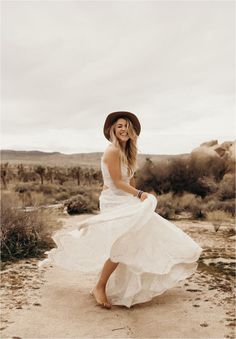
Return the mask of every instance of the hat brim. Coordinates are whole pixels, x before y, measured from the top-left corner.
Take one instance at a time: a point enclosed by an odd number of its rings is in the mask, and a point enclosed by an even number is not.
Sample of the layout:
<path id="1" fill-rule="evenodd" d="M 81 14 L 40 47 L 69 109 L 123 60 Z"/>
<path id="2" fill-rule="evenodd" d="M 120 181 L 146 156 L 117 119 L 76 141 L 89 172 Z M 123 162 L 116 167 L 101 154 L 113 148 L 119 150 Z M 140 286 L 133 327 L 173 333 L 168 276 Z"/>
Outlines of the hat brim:
<path id="1" fill-rule="evenodd" d="M 109 113 L 105 121 L 103 131 L 106 138 L 107 139 L 110 141 L 110 128 L 111 126 L 117 119 L 122 118 L 128 118 L 132 123 L 134 127 L 136 134 L 139 135 L 141 131 L 141 126 L 139 121 L 137 117 L 134 113 L 123 111 L 119 111 L 115 112 Z"/>

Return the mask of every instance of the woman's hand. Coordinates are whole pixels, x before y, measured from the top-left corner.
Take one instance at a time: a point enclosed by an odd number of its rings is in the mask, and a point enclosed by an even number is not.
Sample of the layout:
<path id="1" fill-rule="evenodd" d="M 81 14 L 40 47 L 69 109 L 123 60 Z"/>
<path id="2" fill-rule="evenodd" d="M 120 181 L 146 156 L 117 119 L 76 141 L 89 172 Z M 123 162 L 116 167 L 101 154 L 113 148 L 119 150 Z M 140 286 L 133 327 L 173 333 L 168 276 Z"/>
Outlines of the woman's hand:
<path id="1" fill-rule="evenodd" d="M 148 198 L 148 193 L 147 192 L 143 192 L 141 195 L 140 200 L 143 201 L 147 198 Z"/>

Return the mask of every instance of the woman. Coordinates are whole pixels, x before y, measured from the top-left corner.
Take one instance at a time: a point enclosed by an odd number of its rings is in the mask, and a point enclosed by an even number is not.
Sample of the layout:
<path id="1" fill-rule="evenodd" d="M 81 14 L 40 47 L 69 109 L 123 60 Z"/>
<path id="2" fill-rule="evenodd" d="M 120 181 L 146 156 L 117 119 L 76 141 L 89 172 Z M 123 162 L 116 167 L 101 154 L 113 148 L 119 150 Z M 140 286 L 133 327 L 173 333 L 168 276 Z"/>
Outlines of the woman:
<path id="1" fill-rule="evenodd" d="M 157 201 L 154 195 L 136 189 L 133 176 L 137 165 L 137 139 L 141 130 L 140 123 L 136 115 L 130 112 L 111 112 L 107 117 L 104 126 L 104 135 L 111 142 L 105 151 L 101 160 L 101 167 L 104 184 L 99 200 L 100 204 L 100 214 L 89 218 L 79 223 L 76 230 L 54 235 L 53 238 L 58 247 L 48 252 L 48 259 L 44 260 L 65 268 L 89 272 L 99 270 L 98 281 L 90 293 L 99 305 L 110 310 L 112 304 L 130 307 L 135 304 L 145 302 L 175 286 L 182 280 L 193 274 L 197 267 L 197 261 L 203 249 L 198 244 L 178 227 L 155 212 Z"/>

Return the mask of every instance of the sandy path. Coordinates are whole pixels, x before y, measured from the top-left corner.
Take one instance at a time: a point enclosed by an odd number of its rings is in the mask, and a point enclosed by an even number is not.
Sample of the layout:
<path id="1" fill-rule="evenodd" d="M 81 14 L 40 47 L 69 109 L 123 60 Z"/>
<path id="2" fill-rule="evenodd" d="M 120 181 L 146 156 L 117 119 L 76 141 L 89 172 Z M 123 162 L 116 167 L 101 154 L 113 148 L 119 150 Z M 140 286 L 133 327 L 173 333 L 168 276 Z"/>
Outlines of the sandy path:
<path id="1" fill-rule="evenodd" d="M 113 306 L 112 310 L 105 310 L 95 305 L 95 301 L 89 294 L 90 288 L 94 285 L 96 277 L 94 274 L 83 274 L 65 270 L 55 267 L 49 267 L 43 271 L 43 282 L 39 290 L 38 302 L 24 306 L 20 309 L 12 309 L 8 317 L 7 325 L 1 332 L 3 338 L 116 338 L 233 338 L 232 327 L 232 293 L 227 290 L 219 293 L 217 282 L 213 279 L 211 274 L 199 268 L 193 276 L 179 283 L 177 287 L 171 289 L 147 303 L 134 306 L 130 309 L 123 307 Z M 75 221 L 87 216 L 72 216 L 64 219 L 66 228 L 72 228 Z M 192 236 L 203 246 L 205 238 L 197 237 L 198 232 L 191 234 L 191 229 L 187 228 Z M 192 225 L 192 229 L 196 229 L 196 225 Z"/>

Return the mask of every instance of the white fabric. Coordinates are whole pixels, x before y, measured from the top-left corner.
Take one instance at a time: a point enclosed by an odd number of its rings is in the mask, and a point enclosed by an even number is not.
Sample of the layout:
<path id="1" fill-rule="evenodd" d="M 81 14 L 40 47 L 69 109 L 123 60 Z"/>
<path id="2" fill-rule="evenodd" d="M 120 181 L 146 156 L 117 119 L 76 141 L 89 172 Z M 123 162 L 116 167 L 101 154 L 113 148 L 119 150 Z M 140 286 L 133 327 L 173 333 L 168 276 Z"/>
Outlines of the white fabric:
<path id="1" fill-rule="evenodd" d="M 182 280 L 193 274 L 197 267 L 197 262 L 203 249 L 190 237 L 174 224 L 155 212 L 157 201 L 154 195 L 148 193 L 148 198 L 143 201 L 115 187 L 110 176 L 107 166 L 102 160 L 101 165 L 104 183 L 110 187 L 102 191 L 99 198 L 100 206 L 100 214 L 88 218 L 77 224 L 77 229 L 60 234 L 56 233 L 53 238 L 58 247 L 48 252 L 48 258 L 39 264 L 40 268 L 46 261 L 64 268 L 86 272 L 101 270 L 105 261 L 109 258 L 114 262 L 119 262 L 119 264 L 108 280 L 106 292 L 110 302 L 115 305 L 124 305 L 129 307 L 137 303 L 145 302 L 175 286 Z M 127 168 L 122 167 L 122 179 L 128 183 Z"/>
<path id="2" fill-rule="evenodd" d="M 111 177 L 106 163 L 101 158 L 101 168 L 103 179 L 104 185 L 105 185 L 112 189 L 113 192 L 117 192 L 115 193 L 118 194 L 124 195 L 124 192 L 126 195 L 130 195 L 130 194 L 116 188 Z M 121 170 L 122 180 L 127 183 L 129 183 L 130 179 L 132 176 L 133 175 L 129 176 L 128 174 L 127 167 L 122 164 L 121 166 Z"/>

